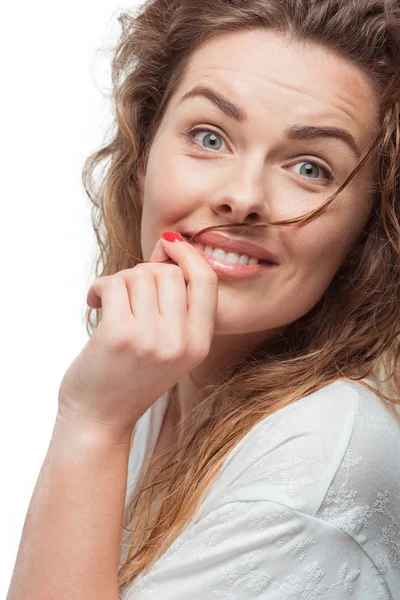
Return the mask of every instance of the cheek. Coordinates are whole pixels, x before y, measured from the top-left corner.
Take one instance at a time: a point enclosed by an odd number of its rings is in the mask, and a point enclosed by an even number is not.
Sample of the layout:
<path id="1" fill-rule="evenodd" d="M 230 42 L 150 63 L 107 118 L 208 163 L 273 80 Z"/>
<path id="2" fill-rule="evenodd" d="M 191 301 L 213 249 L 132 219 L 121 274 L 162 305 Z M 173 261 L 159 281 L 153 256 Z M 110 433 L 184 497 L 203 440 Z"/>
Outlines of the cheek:
<path id="1" fill-rule="evenodd" d="M 284 243 L 287 247 L 290 258 L 296 264 L 305 272 L 325 272 L 333 277 L 336 271 L 341 265 L 352 247 L 356 244 L 367 221 L 370 208 L 367 198 L 359 194 L 348 193 L 338 198 L 318 217 L 313 221 L 303 226 L 282 231 Z"/>
<path id="2" fill-rule="evenodd" d="M 161 150 L 156 147 L 151 150 L 149 157 L 144 183 L 144 195 L 145 199 L 149 198 L 151 202 L 162 202 L 162 198 L 169 197 L 176 193 L 177 182 L 175 173 L 170 164 L 170 159 L 168 156 L 164 156 Z"/>
<path id="3" fill-rule="evenodd" d="M 296 232 L 291 238 L 286 240 L 285 244 L 288 249 L 288 263 L 286 271 L 282 271 L 283 279 L 280 285 L 280 290 L 276 298 L 276 309 L 281 318 L 279 325 L 288 324 L 296 320 L 311 310 L 321 298 L 329 286 L 342 261 L 343 251 L 338 234 L 332 230 L 328 231 L 315 227 L 311 228 L 312 222 L 300 232 Z M 283 236 L 289 238 L 288 232 Z"/>
<path id="4" fill-rule="evenodd" d="M 306 279 L 316 284 L 318 279 L 321 285 L 327 287 L 348 253 L 355 237 L 358 237 L 358 231 L 351 235 L 348 225 L 331 222 L 328 228 L 316 220 L 290 236 L 286 236 L 286 242 L 289 249 L 290 262 L 296 266 L 296 273 L 298 277 Z"/>
<path id="5" fill-rule="evenodd" d="M 144 184 L 144 199 L 149 201 L 157 210 L 166 211 L 166 204 L 172 206 L 181 204 L 183 199 L 196 195 L 196 190 L 201 188 L 201 178 L 198 173 L 192 173 L 188 167 L 188 162 L 184 157 L 174 154 L 174 150 L 172 147 L 167 151 L 163 146 L 155 149 L 150 153 Z M 199 182 L 199 186 L 196 185 L 196 175 Z"/>

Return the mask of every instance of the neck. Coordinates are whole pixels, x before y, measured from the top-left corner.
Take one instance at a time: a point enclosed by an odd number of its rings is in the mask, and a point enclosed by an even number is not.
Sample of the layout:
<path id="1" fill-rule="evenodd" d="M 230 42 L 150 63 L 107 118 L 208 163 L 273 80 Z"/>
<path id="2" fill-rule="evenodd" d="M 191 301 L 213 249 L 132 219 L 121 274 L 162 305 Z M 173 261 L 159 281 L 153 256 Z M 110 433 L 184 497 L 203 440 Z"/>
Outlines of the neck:
<path id="1" fill-rule="evenodd" d="M 207 397 L 209 391 L 206 386 L 212 384 L 218 384 L 222 382 L 228 370 L 236 364 L 242 358 L 261 343 L 267 343 L 279 330 L 266 332 L 253 332 L 249 334 L 219 335 L 215 335 L 211 349 L 205 360 L 184 376 L 176 385 L 170 415 L 175 424 L 186 419 L 196 405 Z"/>

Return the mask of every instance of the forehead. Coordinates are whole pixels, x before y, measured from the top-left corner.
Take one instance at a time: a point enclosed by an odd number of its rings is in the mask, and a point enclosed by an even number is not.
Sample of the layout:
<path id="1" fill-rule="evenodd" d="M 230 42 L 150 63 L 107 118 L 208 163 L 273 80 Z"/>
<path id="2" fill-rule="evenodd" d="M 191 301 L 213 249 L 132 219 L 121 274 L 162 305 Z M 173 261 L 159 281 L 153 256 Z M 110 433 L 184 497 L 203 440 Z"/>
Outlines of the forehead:
<path id="1" fill-rule="evenodd" d="M 289 120 L 318 115 L 319 118 L 326 118 L 351 128 L 360 141 L 366 141 L 369 133 L 375 133 L 378 122 L 378 93 L 370 79 L 353 63 L 318 45 L 287 40 L 278 33 L 264 30 L 248 30 L 220 34 L 203 43 L 190 58 L 184 78 L 174 96 L 176 101 L 192 88 L 202 83 L 218 85 L 220 91 L 226 91 L 232 101 L 237 100 L 255 120 L 260 117 L 260 109 L 281 117 L 284 109 Z"/>

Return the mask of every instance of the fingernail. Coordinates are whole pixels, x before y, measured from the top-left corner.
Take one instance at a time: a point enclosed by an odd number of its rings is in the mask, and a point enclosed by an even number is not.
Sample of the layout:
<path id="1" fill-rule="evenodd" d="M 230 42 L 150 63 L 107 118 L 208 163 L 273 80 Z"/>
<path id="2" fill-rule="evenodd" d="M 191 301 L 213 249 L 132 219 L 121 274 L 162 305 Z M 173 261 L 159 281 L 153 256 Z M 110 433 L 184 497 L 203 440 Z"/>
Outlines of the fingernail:
<path id="1" fill-rule="evenodd" d="M 178 233 L 172 232 L 165 232 L 162 234 L 162 238 L 170 242 L 173 242 L 184 241 L 183 237 Z"/>

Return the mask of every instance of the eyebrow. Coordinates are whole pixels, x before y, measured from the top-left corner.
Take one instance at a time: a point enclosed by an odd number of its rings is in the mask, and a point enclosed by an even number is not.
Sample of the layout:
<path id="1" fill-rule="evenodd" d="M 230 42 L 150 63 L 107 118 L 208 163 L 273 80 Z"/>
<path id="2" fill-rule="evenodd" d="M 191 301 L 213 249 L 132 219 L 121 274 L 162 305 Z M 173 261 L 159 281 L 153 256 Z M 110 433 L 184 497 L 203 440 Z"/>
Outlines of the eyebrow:
<path id="1" fill-rule="evenodd" d="M 351 148 L 358 159 L 362 156 L 353 135 L 341 128 L 327 126 L 321 127 L 305 125 L 296 125 L 289 128 L 285 131 L 286 136 L 291 140 L 298 139 L 314 139 L 320 137 L 341 139 Z M 204 97 L 212 102 L 226 114 L 237 122 L 242 123 L 248 121 L 248 116 L 243 108 L 234 104 L 230 101 L 210 88 L 203 86 L 197 86 L 188 92 L 180 99 L 179 104 L 190 98 L 200 96 Z"/>

